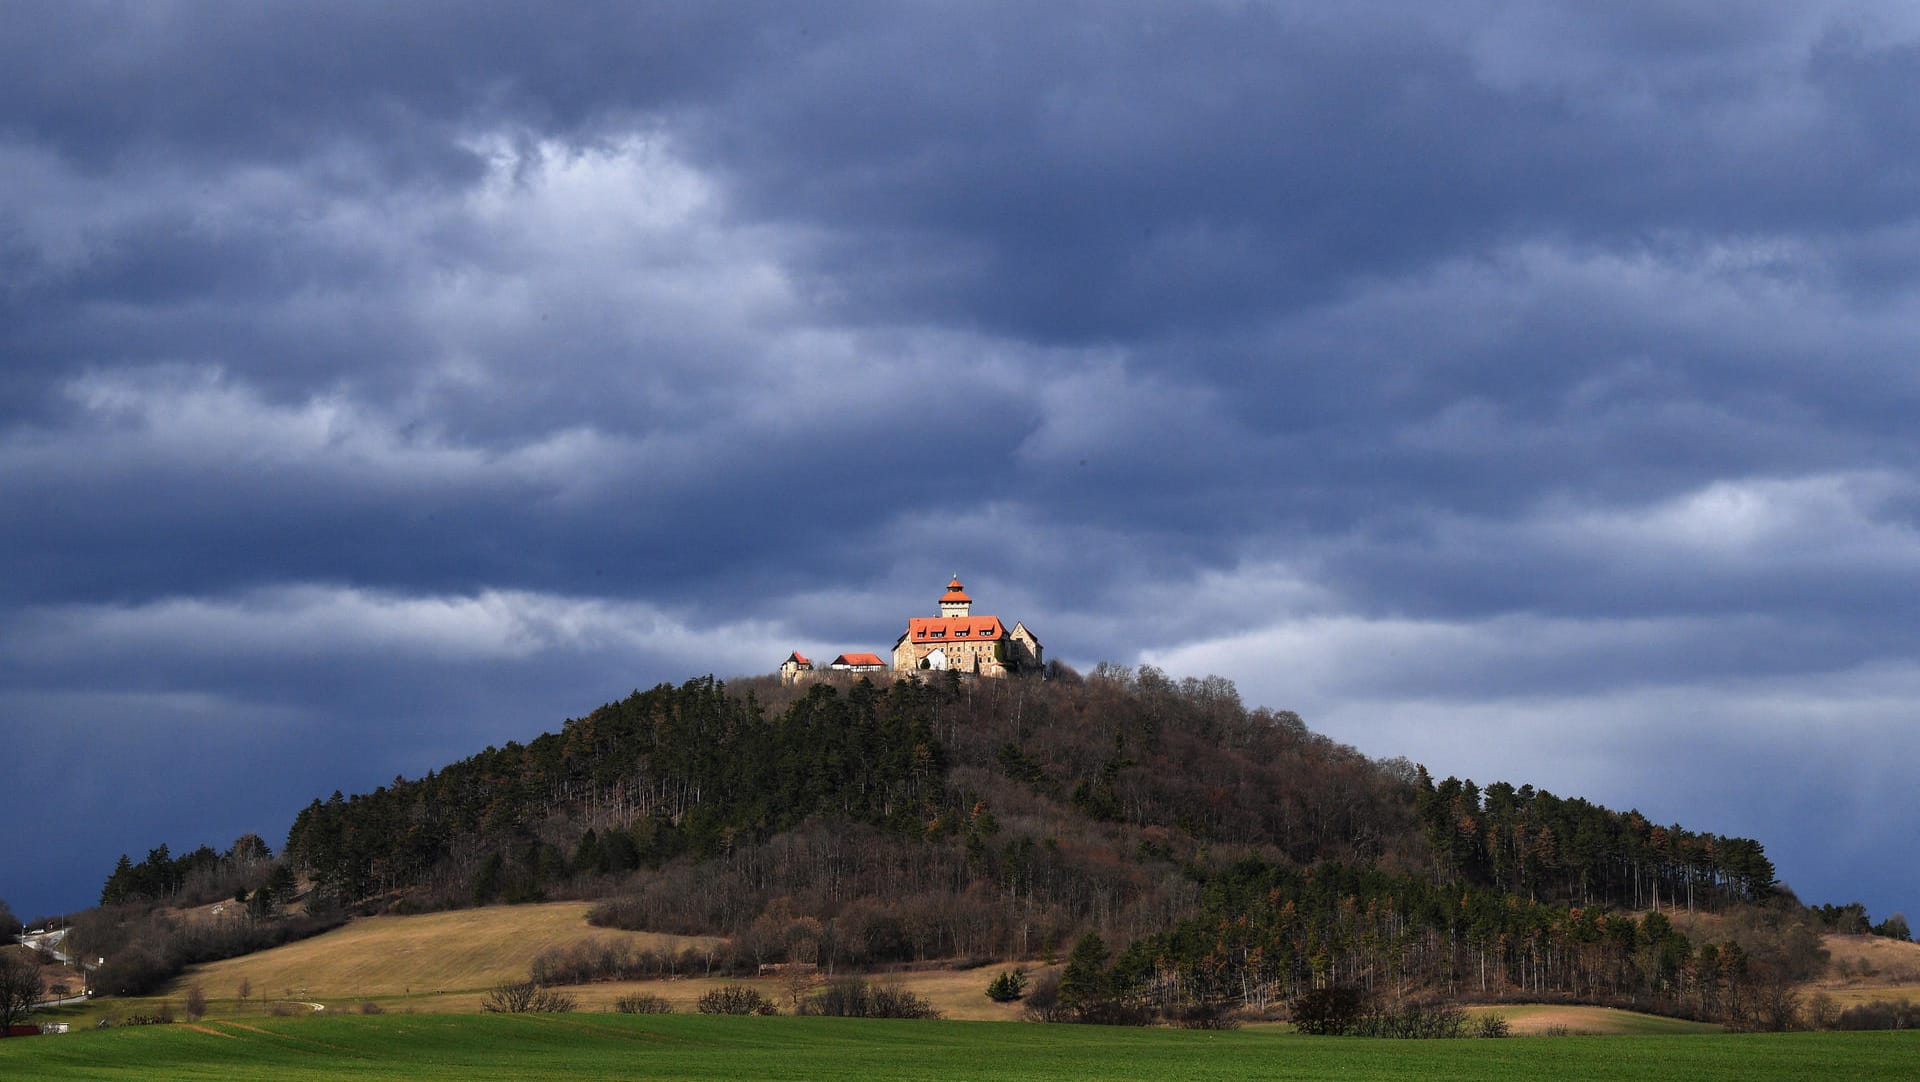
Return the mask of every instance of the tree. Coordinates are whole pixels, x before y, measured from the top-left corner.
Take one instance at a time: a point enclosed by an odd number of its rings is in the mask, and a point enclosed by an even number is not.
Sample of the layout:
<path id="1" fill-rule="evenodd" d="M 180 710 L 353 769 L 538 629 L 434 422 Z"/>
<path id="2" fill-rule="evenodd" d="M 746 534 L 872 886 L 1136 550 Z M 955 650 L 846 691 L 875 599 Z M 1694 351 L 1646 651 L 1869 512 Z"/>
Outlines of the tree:
<path id="1" fill-rule="evenodd" d="M 1908 941 L 1912 938 L 1910 929 L 1904 914 L 1896 912 L 1892 914 L 1872 930 L 1877 935 L 1902 941 Z"/>
<path id="2" fill-rule="evenodd" d="M 502 982 L 490 991 L 482 1005 L 482 1011 L 488 1013 L 562 1013 L 574 1010 L 578 1004 L 574 996 L 544 988 L 535 982 L 530 981 Z"/>
<path id="3" fill-rule="evenodd" d="M 40 995 L 41 987 L 39 967 L 16 952 L 0 952 L 0 1029 L 23 1022 L 30 1014 Z"/>
<path id="4" fill-rule="evenodd" d="M 1106 968 L 1108 949 L 1097 933 L 1089 933 L 1078 941 L 1070 955 L 1062 975 L 1059 992 L 1061 1004 L 1069 1008 L 1083 1011 L 1100 1003 L 1108 997 L 1109 989 Z"/>
<path id="5" fill-rule="evenodd" d="M 739 984 L 731 984 L 710 991 L 702 995 L 696 1003 L 697 1012 L 704 1014 L 739 1015 L 777 1015 L 777 1006 L 756 990 Z"/>
<path id="6" fill-rule="evenodd" d="M 185 1009 L 189 1021 L 198 1021 L 206 1012 L 207 1001 L 203 986 L 197 982 L 187 988 L 185 999 Z"/>
<path id="7" fill-rule="evenodd" d="M 298 887 L 291 867 L 284 861 L 275 864 L 262 885 L 255 890 L 247 900 L 248 914 L 256 919 L 265 919 L 274 915 L 280 906 L 292 900 Z"/>
<path id="8" fill-rule="evenodd" d="M 0 899 L 0 946 L 15 942 L 22 930 L 22 926 L 18 918 L 4 899 Z"/>
<path id="9" fill-rule="evenodd" d="M 251 832 L 238 837 L 228 852 L 228 858 L 243 870 L 250 870 L 257 865 L 271 859 L 271 850 L 260 836 Z"/>
<path id="10" fill-rule="evenodd" d="M 986 990 L 987 997 L 995 1002 L 1004 1003 L 1017 1001 L 1026 993 L 1027 973 L 1023 966 L 1001 972 L 989 984 Z"/>
<path id="11" fill-rule="evenodd" d="M 136 879 L 133 866 L 128 855 L 123 852 L 119 857 L 115 867 L 104 884 L 100 899 L 100 905 L 104 906 L 117 904 L 129 900 L 137 892 Z"/>
<path id="12" fill-rule="evenodd" d="M 1290 1012 L 1297 1031 L 1304 1034 L 1340 1036 L 1348 1033 L 1366 1012 L 1369 1000 L 1364 990 L 1355 986 L 1334 984 L 1309 990 L 1295 999 L 1290 1006 Z"/>

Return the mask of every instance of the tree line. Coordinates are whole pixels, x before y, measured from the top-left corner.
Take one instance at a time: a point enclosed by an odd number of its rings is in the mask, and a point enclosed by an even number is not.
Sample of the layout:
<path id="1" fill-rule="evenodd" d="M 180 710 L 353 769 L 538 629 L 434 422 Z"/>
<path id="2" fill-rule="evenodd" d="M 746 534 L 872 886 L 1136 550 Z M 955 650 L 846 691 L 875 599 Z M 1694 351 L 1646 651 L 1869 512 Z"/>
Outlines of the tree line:
<path id="1" fill-rule="evenodd" d="M 272 864 L 272 851 L 258 834 L 250 833 L 240 836 L 224 853 L 204 844 L 175 858 L 164 843 L 153 849 L 137 865 L 123 852 L 104 883 L 99 897 L 102 907 L 144 902 L 193 906 L 215 901 L 258 885 Z"/>
<path id="2" fill-rule="evenodd" d="M 1172 1012 L 1187 1004 L 1227 1003 L 1260 1011 L 1313 990 L 1346 985 L 1394 1001 L 1437 994 L 1449 999 L 1552 998 L 1650 1008 L 1678 1015 L 1762 1026 L 1790 985 L 1815 973 L 1826 960 L 1811 932 L 1788 916 L 1762 929 L 1742 924 L 1722 938 L 1694 943 L 1664 912 L 1648 911 L 1638 917 L 1606 907 L 1529 900 L 1509 891 L 1336 864 L 1300 869 L 1249 858 L 1205 878 L 1198 911 L 1164 932 L 1134 940 L 1098 978 L 1107 994 Z"/>
<path id="3" fill-rule="evenodd" d="M 1735 901 L 1764 901 L 1775 889 L 1775 869 L 1758 841 L 1654 825 L 1637 811 L 1617 813 L 1582 799 L 1563 799 L 1528 785 L 1495 782 L 1482 790 L 1472 782 L 1450 777 L 1435 785 L 1422 767 L 1416 773 L 1418 815 L 1441 881 L 1493 888 L 1532 900 L 1557 900 L 1584 906 L 1607 905 L 1636 909 L 1720 907 Z"/>
<path id="4" fill-rule="evenodd" d="M 368 794 L 315 801 L 299 813 L 288 836 L 285 855 L 325 893 L 348 905 L 422 885 L 437 904 L 532 900 L 577 877 L 617 875 L 686 854 L 699 859 L 723 854 L 820 816 L 911 832 L 941 814 L 946 763 L 927 725 L 929 687 L 906 681 L 883 691 L 863 682 L 844 695 L 821 684 L 778 716 L 771 716 L 750 696 L 729 696 L 725 684 L 708 677 L 635 693 L 523 745 L 509 742 L 412 781 L 399 779 Z"/>

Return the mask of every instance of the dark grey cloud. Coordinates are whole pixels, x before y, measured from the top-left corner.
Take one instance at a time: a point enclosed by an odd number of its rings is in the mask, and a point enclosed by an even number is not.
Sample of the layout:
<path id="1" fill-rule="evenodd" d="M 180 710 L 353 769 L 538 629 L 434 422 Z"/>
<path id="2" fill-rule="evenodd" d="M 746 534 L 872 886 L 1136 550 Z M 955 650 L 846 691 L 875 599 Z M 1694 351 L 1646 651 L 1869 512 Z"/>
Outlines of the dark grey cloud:
<path id="1" fill-rule="evenodd" d="M 1920 213 L 1911 111 L 1920 29 L 1903 8 L 1418 5 L 613 5 L 312 8 L 253 4 L 169 9 L 78 5 L 19 12 L 0 41 L 0 358 L 0 725 L 76 770 L 78 790 L 9 774 L 0 811 L 14 819 L 79 792 L 63 866 L 0 847 L 0 896 L 29 911 L 84 903 L 118 852 L 277 831 L 297 805 L 529 735 L 639 684 L 768 668 L 787 650 L 877 649 L 958 570 L 985 607 L 1028 622 L 1067 661 L 1147 660 L 1238 679 L 1250 701 L 1294 708 L 1371 753 L 1426 756 L 1445 772 L 1519 778 L 1705 829 L 1757 832 L 1804 895 L 1912 909 L 1920 883 L 1817 842 L 1822 821 L 1853 822 L 1864 846 L 1892 843 L 1912 799 L 1844 749 L 1902 739 L 1886 703 L 1913 684 L 1920 557 L 1914 238 Z M 1750 796 L 1753 778 L 1793 792 L 1796 818 Z"/>

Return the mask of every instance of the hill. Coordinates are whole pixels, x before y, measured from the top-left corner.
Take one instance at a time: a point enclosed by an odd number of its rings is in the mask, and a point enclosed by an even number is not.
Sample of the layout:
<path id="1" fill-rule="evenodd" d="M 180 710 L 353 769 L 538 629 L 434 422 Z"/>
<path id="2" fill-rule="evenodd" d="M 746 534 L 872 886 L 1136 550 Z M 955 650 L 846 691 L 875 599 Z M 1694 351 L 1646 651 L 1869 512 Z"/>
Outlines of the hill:
<path id="1" fill-rule="evenodd" d="M 638 692 L 522 744 L 512 743 L 365 794 L 316 800 L 295 819 L 280 859 L 264 862 L 255 844 L 170 858 L 165 847 L 115 869 L 107 892 L 122 898 L 239 881 L 233 928 L 276 928 L 297 880 L 311 932 L 352 913 L 401 913 L 557 898 L 595 899 L 587 918 L 600 928 L 725 937 L 712 967 L 735 974 L 790 960 L 856 967 L 956 958 L 1067 957 L 1069 1007 L 1091 1017 L 1103 1002 L 1149 1013 L 1226 1006 L 1267 1013 L 1308 987 L 1348 983 L 1389 998 L 1569 998 L 1762 1024 L 1780 1012 L 1777 991 L 1815 972 L 1783 934 L 1725 936 L 1675 927 L 1672 913 L 1763 912 L 1768 929 L 1800 919 L 1757 841 L 1684 829 L 1518 784 L 1433 779 L 1405 760 L 1375 761 L 1312 732 L 1291 712 L 1246 708 L 1229 682 L 1102 666 L 1086 678 L 1056 666 L 1049 679 L 819 682 L 799 689 L 768 680 L 700 680 Z M 572 978 L 614 976 L 574 965 Z"/>

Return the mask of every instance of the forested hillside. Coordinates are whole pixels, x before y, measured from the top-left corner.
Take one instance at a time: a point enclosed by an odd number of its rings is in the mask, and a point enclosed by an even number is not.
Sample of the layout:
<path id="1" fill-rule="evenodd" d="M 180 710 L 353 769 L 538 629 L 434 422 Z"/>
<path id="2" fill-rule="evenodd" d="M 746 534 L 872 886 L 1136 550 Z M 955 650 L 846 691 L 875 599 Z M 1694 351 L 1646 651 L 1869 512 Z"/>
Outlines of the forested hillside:
<path id="1" fill-rule="evenodd" d="M 312 884 L 308 912 L 432 909 L 560 897 L 598 898 L 595 921 L 615 927 L 733 936 L 732 966 L 798 958 L 855 965 L 945 957 L 1024 957 L 1061 951 L 1097 933 L 1101 995 L 1138 1002 L 1262 1004 L 1329 981 L 1428 994 L 1552 993 L 1589 999 L 1629 998 L 1710 1016 L 1751 995 L 1753 983 L 1809 964 L 1781 947 L 1780 920 L 1745 920 L 1739 942 L 1691 943 L 1650 909 L 1721 910 L 1769 902 L 1775 875 L 1758 842 L 1668 826 L 1521 785 L 1433 780 L 1405 760 L 1374 761 L 1309 730 L 1295 714 L 1244 707 L 1230 682 L 1103 666 L 1084 678 L 1056 665 L 1049 679 L 820 682 L 793 688 L 760 678 L 726 685 L 709 677 L 635 693 L 528 742 L 489 749 L 424 777 L 312 803 L 294 821 L 280 864 Z M 122 864 L 108 884 L 109 901 L 176 881 L 156 870 Z"/>

